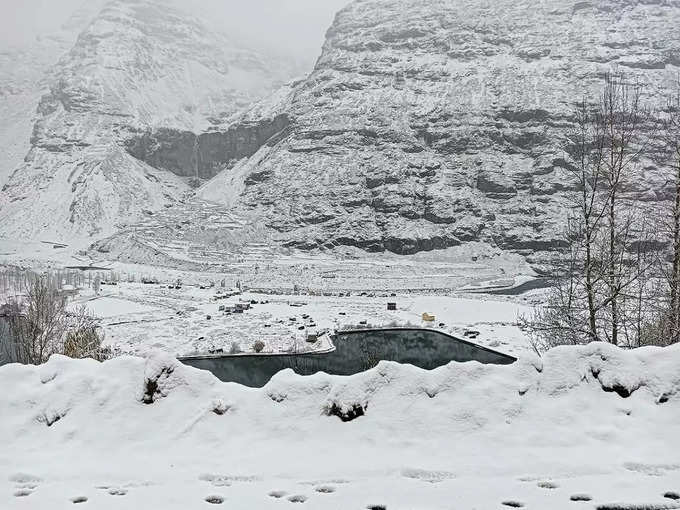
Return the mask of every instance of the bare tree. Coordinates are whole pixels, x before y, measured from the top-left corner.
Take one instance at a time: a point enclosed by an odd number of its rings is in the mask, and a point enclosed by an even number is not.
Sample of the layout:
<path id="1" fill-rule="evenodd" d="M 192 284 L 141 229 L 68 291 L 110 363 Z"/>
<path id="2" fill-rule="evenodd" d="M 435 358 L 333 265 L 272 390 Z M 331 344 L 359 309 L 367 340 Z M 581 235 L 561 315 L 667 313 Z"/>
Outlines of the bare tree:
<path id="1" fill-rule="evenodd" d="M 42 276 L 37 276 L 27 280 L 24 289 L 24 295 L 16 298 L 10 303 L 11 310 L 8 317 L 9 323 L 10 338 L 17 362 L 31 364 L 42 364 L 53 354 L 59 352 L 59 344 L 67 331 L 66 314 L 66 300 L 59 292 L 56 286 L 50 284 L 49 278 Z"/>
<path id="2" fill-rule="evenodd" d="M 54 283 L 54 279 L 43 275 L 31 275 L 24 280 L 24 292 L 11 300 L 3 307 L 7 330 L 2 345 L 2 357 L 12 362 L 28 364 L 40 364 L 46 362 L 52 354 L 63 354 L 73 357 L 93 357 L 101 360 L 110 356 L 110 352 L 102 347 L 103 337 L 99 330 L 96 319 L 91 316 L 85 306 L 70 312 L 67 305 L 67 299 Z"/>
<path id="3" fill-rule="evenodd" d="M 670 216 L 670 235 L 672 250 L 672 260 L 670 272 L 667 276 L 669 299 L 666 333 L 670 343 L 676 343 L 680 341 L 680 78 L 679 78 L 674 92 L 667 100 L 666 116 L 664 120 L 662 141 L 663 141 L 669 172 L 669 180 L 672 184 L 673 192 L 673 204 Z"/>
<path id="4" fill-rule="evenodd" d="M 600 100 L 597 121 L 601 126 L 603 138 L 604 160 L 608 192 L 606 203 L 607 211 L 608 249 L 607 260 L 608 266 L 607 283 L 609 288 L 608 305 L 610 312 L 610 326 L 607 333 L 609 341 L 615 345 L 619 343 L 619 332 L 621 324 L 619 297 L 627 279 L 626 270 L 626 256 L 627 248 L 632 240 L 633 227 L 632 216 L 627 212 L 621 213 L 621 192 L 624 185 L 628 182 L 638 160 L 645 148 L 643 129 L 646 119 L 646 114 L 640 103 L 640 99 L 642 87 L 639 83 L 629 84 L 624 74 L 606 74 L 604 89 Z"/>
<path id="5" fill-rule="evenodd" d="M 639 213 L 626 190 L 637 169 L 638 161 L 645 153 L 649 115 L 640 102 L 642 87 L 636 83 L 629 83 L 623 74 L 606 74 L 602 93 L 596 104 L 584 99 L 577 104 L 574 114 L 574 127 L 564 146 L 577 192 L 573 195 L 573 204 L 565 229 L 568 251 L 563 251 L 558 263 L 553 265 L 554 284 L 546 306 L 539 310 L 524 324 L 533 331 L 538 346 L 605 341 L 613 343 L 640 341 L 648 313 L 642 309 L 648 292 L 647 278 L 654 262 L 648 255 L 644 216 Z"/>
<path id="6" fill-rule="evenodd" d="M 605 210 L 601 198 L 604 178 L 604 144 L 603 127 L 584 97 L 575 110 L 576 127 L 566 143 L 565 150 L 572 162 L 571 171 L 576 182 L 578 191 L 573 211 L 568 221 L 567 239 L 571 248 L 570 253 L 571 258 L 568 278 L 573 279 L 576 272 L 582 273 L 587 305 L 589 336 L 592 341 L 598 340 L 596 297 L 596 287 L 598 283 L 595 253 L 595 247 Z M 574 250 L 574 246 L 581 246 L 584 254 Z M 583 257 L 582 265 L 573 260 Z"/>

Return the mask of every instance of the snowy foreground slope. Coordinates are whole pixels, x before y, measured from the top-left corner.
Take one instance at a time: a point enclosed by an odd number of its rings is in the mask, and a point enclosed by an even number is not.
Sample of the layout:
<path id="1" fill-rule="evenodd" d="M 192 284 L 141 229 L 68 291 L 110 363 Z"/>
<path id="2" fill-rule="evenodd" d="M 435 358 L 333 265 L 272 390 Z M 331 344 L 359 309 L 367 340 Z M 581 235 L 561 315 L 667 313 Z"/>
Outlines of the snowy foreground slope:
<path id="1" fill-rule="evenodd" d="M 650 348 L 626 352 L 604 344 L 553 349 L 541 359 L 524 359 L 509 367 L 453 363 L 430 372 L 385 361 L 370 371 L 350 377 L 336 377 L 323 374 L 302 378 L 289 371 L 280 373 L 262 390 L 221 383 L 208 373 L 185 367 L 170 358 L 119 358 L 102 364 L 56 357 L 42 367 L 10 365 L 0 369 L 0 388 L 12 388 L 0 397 L 0 433 L 5 440 L 0 453 L 0 507 L 5 508 L 57 509 L 72 508 L 74 502 L 96 509 L 131 508 L 192 509 L 222 502 L 229 509 L 288 508 L 292 503 L 308 509 L 386 508 L 391 509 L 493 509 L 511 506 L 538 509 L 613 508 L 679 508 L 680 502 L 674 499 L 680 488 L 680 348 Z"/>

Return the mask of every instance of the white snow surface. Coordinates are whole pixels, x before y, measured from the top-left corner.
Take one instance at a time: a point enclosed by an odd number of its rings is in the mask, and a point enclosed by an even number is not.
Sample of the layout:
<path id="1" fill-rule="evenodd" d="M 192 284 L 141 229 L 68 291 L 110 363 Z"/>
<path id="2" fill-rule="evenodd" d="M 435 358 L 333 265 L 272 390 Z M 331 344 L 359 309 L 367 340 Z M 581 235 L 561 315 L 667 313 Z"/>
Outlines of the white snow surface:
<path id="1" fill-rule="evenodd" d="M 219 381 L 209 373 L 181 365 L 166 355 L 117 358 L 104 363 L 55 356 L 44 366 L 8 365 L 0 368 L 0 388 L 12 388 L 0 396 L 0 433 L 5 440 L 0 453 L 0 508 L 62 509 L 87 498 L 85 509 L 151 508 L 176 509 L 206 508 L 208 496 L 232 509 L 287 508 L 292 501 L 304 509 L 388 508 L 393 509 L 494 509 L 513 502 L 535 509 L 614 508 L 677 508 L 677 502 L 663 495 L 680 489 L 680 346 L 626 351 L 602 343 L 581 347 L 555 348 L 541 359 L 529 357 L 509 366 L 454 362 L 431 371 L 384 361 L 369 371 L 346 378 L 319 373 L 305 378 L 284 370 L 261 390 Z M 366 410 L 364 415 L 347 422 L 328 412 L 333 408 L 346 410 L 359 405 Z M 157 382 L 152 404 L 142 403 L 148 380 Z M 632 393 L 627 399 L 604 389 L 617 387 Z M 573 502 L 570 497 L 592 497 L 590 502 Z"/>

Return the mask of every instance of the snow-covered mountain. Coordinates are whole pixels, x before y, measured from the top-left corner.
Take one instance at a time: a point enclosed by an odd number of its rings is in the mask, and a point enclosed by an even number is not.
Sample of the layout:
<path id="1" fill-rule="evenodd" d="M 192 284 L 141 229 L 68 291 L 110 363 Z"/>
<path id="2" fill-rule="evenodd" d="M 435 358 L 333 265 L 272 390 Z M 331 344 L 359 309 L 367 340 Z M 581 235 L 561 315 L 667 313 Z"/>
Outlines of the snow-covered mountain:
<path id="1" fill-rule="evenodd" d="M 0 130 L 0 150 L 2 154 L 0 161 L 0 188 L 4 185 L 11 174 L 23 161 L 31 145 L 31 132 L 37 116 L 37 107 L 42 96 L 49 91 L 49 85 L 53 78 L 56 63 L 73 45 L 79 33 L 85 28 L 101 9 L 106 0 L 88 0 L 69 16 L 65 22 L 55 30 L 40 34 L 27 41 L 15 41 L 0 51 Z"/>
<path id="2" fill-rule="evenodd" d="M 146 210 L 154 211 L 178 199 L 189 188 L 183 176 L 196 174 L 196 164 L 151 167 L 128 153 L 140 145 L 137 139 L 148 140 L 146 145 L 163 143 L 157 132 L 195 136 L 267 94 L 287 77 L 284 69 L 208 30 L 199 21 L 152 0 L 116 0 L 106 5 L 86 26 L 71 49 L 58 63 L 49 81 L 49 91 L 40 101 L 25 161 L 11 175 L 0 194 L 0 234 L 13 238 L 59 237 L 66 239 L 111 233 L 127 222 L 134 221 Z"/>
<path id="3" fill-rule="evenodd" d="M 188 252 L 203 252 L 224 245 L 229 250 L 248 241 L 306 249 L 343 247 L 408 254 L 476 241 L 526 254 L 549 249 L 561 242 L 561 221 L 571 186 L 560 141 L 572 124 L 572 105 L 584 96 L 597 97 L 605 72 L 617 68 L 646 84 L 647 97 L 657 97 L 673 85 L 680 70 L 680 40 L 674 35 L 680 19 L 680 2 L 655 0 L 547 1 L 407 0 L 356 0 L 338 14 L 328 33 L 320 58 L 310 76 L 282 88 L 255 106 L 245 107 L 264 94 L 285 74 L 251 53 L 237 49 L 196 22 L 149 0 L 119 0 L 106 7 L 83 32 L 74 47 L 59 65 L 59 72 L 42 102 L 25 165 L 18 168 L 0 196 L 0 234 L 33 237 L 47 233 L 101 237 L 122 232 L 124 243 L 110 237 L 101 248 L 112 255 L 117 246 L 136 245 L 153 228 L 157 235 L 151 253 L 178 241 Z M 641 168 L 633 196 L 652 204 L 667 197 L 666 181 L 652 165 Z M 191 200 L 178 201 L 191 185 L 205 183 Z M 176 226 L 186 220 L 194 227 Z"/>
<path id="4" fill-rule="evenodd" d="M 456 245 L 478 239 L 506 249 L 528 251 L 548 249 L 558 243 L 562 233 L 556 221 L 564 212 L 565 194 L 570 188 L 560 141 L 571 124 L 573 105 L 585 95 L 597 98 L 605 71 L 617 68 L 645 82 L 650 96 L 671 86 L 680 70 L 680 41 L 675 33 L 680 20 L 680 2 L 648 0 L 548 1 L 408 0 L 356 0 L 336 16 L 314 71 L 276 107 L 292 121 L 289 135 L 251 161 L 242 173 L 227 172 L 217 180 L 225 203 L 256 212 L 283 244 L 307 249 L 348 245 L 371 251 L 390 251 L 404 254 Z M 664 198 L 664 181 L 653 168 L 643 168 L 636 197 L 651 201 Z M 220 189 L 209 184 L 204 197 L 220 201 Z"/>

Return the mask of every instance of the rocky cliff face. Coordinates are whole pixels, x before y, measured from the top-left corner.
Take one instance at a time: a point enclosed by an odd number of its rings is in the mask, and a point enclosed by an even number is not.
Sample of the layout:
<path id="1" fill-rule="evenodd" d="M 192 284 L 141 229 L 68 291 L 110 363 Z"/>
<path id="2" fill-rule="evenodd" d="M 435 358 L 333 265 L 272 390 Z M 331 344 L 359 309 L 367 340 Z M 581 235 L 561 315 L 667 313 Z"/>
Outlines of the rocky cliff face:
<path id="1" fill-rule="evenodd" d="M 286 71 L 208 30 L 197 21 L 154 0 L 117 0 L 107 4 L 81 32 L 74 46 L 59 62 L 49 82 L 49 90 L 41 99 L 24 163 L 13 172 L 0 192 L 0 234 L 12 238 L 58 236 L 63 239 L 101 235 L 114 232 L 141 217 L 144 211 L 157 210 L 174 202 L 189 186 L 180 176 L 194 175 L 193 140 L 199 139 L 200 178 L 214 175 L 236 157 L 253 154 L 248 145 L 277 127 L 241 128 L 240 137 L 230 131 L 223 135 L 233 146 L 235 155 L 222 151 L 223 158 L 219 159 L 213 138 L 222 136 L 219 130 L 222 122 L 271 91 L 285 77 Z M 172 154 L 161 155 L 143 141 L 155 132 L 154 143 L 162 147 L 169 142 L 163 138 L 167 133 Z M 144 150 L 128 150 L 141 146 Z"/>
<path id="2" fill-rule="evenodd" d="M 198 179 L 210 179 L 225 169 L 229 170 L 240 159 L 251 156 L 270 139 L 290 126 L 290 119 L 284 114 L 269 118 L 263 118 L 253 122 L 239 122 L 231 126 L 202 133 L 198 133 L 162 128 L 143 132 L 126 140 L 125 145 L 129 154 L 153 167 L 167 170 L 181 176 L 194 177 Z"/>
<path id="3" fill-rule="evenodd" d="M 680 19 L 680 2 L 660 0 L 548 0 L 541 2 L 525 0 L 356 0 L 336 16 L 314 71 L 278 106 L 292 122 L 289 135 L 250 164 L 237 183 L 221 175 L 214 183 L 230 183 L 222 189 L 225 203 L 234 204 L 234 187 L 241 189 L 236 204 L 243 211 L 255 212 L 285 245 L 307 249 L 348 245 L 374 252 L 387 251 L 403 254 L 446 247 L 480 239 L 503 248 L 528 252 L 553 248 L 560 243 L 559 219 L 564 215 L 566 196 L 572 188 L 560 143 L 572 123 L 572 106 L 585 94 L 596 98 L 602 84 L 603 73 L 616 67 L 645 82 L 649 96 L 670 88 L 680 68 L 680 40 L 675 36 Z M 664 181 L 653 166 L 642 167 L 634 196 L 649 201 L 664 199 Z M 209 190 L 210 199 L 220 200 L 219 191 Z"/>

